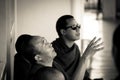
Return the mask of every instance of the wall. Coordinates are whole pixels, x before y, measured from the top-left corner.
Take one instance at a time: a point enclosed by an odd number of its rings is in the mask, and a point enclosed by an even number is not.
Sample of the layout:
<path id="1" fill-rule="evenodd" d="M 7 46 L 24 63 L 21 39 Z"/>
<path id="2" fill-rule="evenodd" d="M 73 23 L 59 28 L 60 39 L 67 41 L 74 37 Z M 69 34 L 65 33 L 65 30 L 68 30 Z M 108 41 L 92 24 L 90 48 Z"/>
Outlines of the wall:
<path id="1" fill-rule="evenodd" d="M 6 0 L 5 4 L 6 6 L 5 11 L 6 9 L 6 22 L 5 20 L 6 24 L 6 31 L 7 37 L 6 35 L 7 39 L 7 43 L 6 41 L 7 45 L 7 51 L 6 49 L 7 53 L 7 57 L 6 55 L 7 61 L 7 80 L 13 80 L 13 65 L 15 50 L 14 45 L 15 47 L 15 0 Z"/>
<path id="2" fill-rule="evenodd" d="M 43 36 L 49 41 L 51 42 L 51 41 L 57 37 L 57 34 L 55 28 L 55 24 L 57 19 L 62 15 L 67 14 L 71 14 L 71 7 L 70 0 L 50 0 L 52 1 L 46 0 L 18 0 L 17 3 L 17 25 L 18 25 L 17 29 L 18 35 L 25 33 L 38 35 Z"/>
<path id="3" fill-rule="evenodd" d="M 7 43 L 6 34 L 7 36 L 6 31 L 6 15 L 5 6 L 5 2 L 6 1 L 2 0 L 0 2 L 0 63 L 1 61 L 6 62 L 6 46 L 7 44 L 6 41 Z"/>
<path id="4" fill-rule="evenodd" d="M 5 0 L 0 0 L 0 80 L 2 79 L 4 75 L 3 75 L 5 67 L 6 62 L 7 48 L 7 39 L 6 26 L 6 9 L 5 11 L 6 5 Z"/>
<path id="5" fill-rule="evenodd" d="M 116 8 L 115 4 L 116 0 L 102 0 L 103 4 L 102 8 L 103 6 L 103 18 L 106 19 L 113 19 L 114 20 L 115 19 L 116 11 L 115 12 Z"/>
<path id="6" fill-rule="evenodd" d="M 14 46 L 15 36 L 14 37 L 15 32 L 13 35 L 14 29 L 13 30 L 14 22 L 14 0 L 1 0 L 0 3 L 0 62 L 4 62 L 2 63 L 6 64 L 7 68 L 7 79 L 9 80 L 13 80 L 11 77 L 13 70 L 14 69 L 10 67 L 13 67 L 13 54 L 15 50 L 13 47 Z"/>

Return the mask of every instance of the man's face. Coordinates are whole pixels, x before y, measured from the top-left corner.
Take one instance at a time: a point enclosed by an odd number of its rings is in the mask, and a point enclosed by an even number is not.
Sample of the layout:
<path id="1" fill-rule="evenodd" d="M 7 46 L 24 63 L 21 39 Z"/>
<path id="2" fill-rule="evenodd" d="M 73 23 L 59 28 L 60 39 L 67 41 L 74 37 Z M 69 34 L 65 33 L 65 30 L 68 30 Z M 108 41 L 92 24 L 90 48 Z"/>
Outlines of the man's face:
<path id="1" fill-rule="evenodd" d="M 40 53 L 40 55 L 43 59 L 47 61 L 47 60 L 52 61 L 53 61 L 54 57 L 55 59 L 56 54 L 51 44 L 47 42 L 47 40 L 46 39 L 42 37 L 36 36 L 36 37 L 32 39 L 31 43 L 33 44 L 35 52 Z"/>
<path id="2" fill-rule="evenodd" d="M 80 25 L 74 20 L 76 19 L 70 18 L 72 19 L 68 19 L 66 20 L 67 24 L 65 31 L 65 33 L 64 37 L 65 37 L 69 40 L 74 41 L 79 39 L 80 37 Z"/>

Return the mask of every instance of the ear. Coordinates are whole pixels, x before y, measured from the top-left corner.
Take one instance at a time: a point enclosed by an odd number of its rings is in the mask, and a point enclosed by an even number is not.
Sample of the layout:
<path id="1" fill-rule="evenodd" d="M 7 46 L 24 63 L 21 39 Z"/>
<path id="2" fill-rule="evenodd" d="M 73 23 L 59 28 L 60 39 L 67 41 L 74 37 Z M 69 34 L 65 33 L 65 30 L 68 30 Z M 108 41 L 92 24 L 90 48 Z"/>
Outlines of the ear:
<path id="1" fill-rule="evenodd" d="M 35 55 L 34 59 L 37 61 L 41 61 L 42 59 L 43 58 L 39 55 Z"/>
<path id="2" fill-rule="evenodd" d="M 67 32 L 63 29 L 60 30 L 60 31 L 62 35 L 65 35 L 66 33 Z"/>

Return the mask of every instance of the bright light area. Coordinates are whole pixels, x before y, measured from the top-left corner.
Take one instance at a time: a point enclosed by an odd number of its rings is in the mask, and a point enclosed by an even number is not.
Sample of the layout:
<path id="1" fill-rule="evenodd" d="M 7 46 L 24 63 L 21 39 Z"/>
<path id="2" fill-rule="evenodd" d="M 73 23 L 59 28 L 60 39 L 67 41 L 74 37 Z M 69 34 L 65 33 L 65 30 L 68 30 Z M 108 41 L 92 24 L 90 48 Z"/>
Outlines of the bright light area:
<path id="1" fill-rule="evenodd" d="M 101 20 L 96 20 L 96 15 L 95 11 L 91 11 L 93 12 L 85 12 L 85 14 L 83 20 L 82 34 L 83 32 L 82 37 L 83 44 L 82 42 L 83 46 L 83 50 L 85 50 L 86 47 L 90 41 L 91 40 L 95 37 L 100 38 L 104 37 L 101 35 L 103 35 L 102 32 L 102 24 Z M 102 58 L 101 55 L 101 51 L 96 54 L 94 56 L 91 60 L 92 61 L 87 64 L 89 65 L 88 68 L 89 69 L 91 76 L 91 78 L 99 78 L 104 76 L 105 75 L 101 72 L 100 68 L 101 70 L 101 66 L 103 66 Z"/>
<path id="2" fill-rule="evenodd" d="M 101 22 L 97 20 L 96 21 L 96 16 L 94 12 L 94 14 L 89 12 L 88 13 L 86 12 L 84 16 L 83 23 L 83 31 L 84 35 L 83 33 L 83 39 L 91 39 L 96 36 L 98 37 L 102 37 L 101 31 L 102 27 L 101 23 L 100 25 Z"/>
<path id="3" fill-rule="evenodd" d="M 82 52 L 86 47 L 90 41 L 90 40 L 94 38 L 93 37 L 97 36 L 95 37 L 100 38 L 101 36 L 103 43 L 104 41 L 104 50 L 97 52 L 90 60 L 88 64 L 88 70 L 90 73 L 90 77 L 91 79 L 100 78 L 104 78 L 104 80 L 114 80 L 114 78 L 117 74 L 117 72 L 115 68 L 111 53 L 111 45 L 112 33 L 114 26 L 112 26 L 113 24 L 111 22 L 109 23 L 99 19 L 97 21 L 96 19 L 96 15 L 95 11 L 91 11 L 93 12 L 85 12 L 84 15 L 82 30 L 82 44 L 81 42 L 82 50 L 81 48 Z M 102 17 L 101 13 L 100 16 L 101 17 Z"/>

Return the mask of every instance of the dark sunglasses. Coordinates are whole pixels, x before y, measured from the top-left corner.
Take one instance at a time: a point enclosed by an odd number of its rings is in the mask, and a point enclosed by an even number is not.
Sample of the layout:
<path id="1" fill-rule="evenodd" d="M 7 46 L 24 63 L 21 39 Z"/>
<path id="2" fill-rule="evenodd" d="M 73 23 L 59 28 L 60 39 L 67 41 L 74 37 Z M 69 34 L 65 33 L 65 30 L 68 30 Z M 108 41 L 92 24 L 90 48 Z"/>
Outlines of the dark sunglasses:
<path id="1" fill-rule="evenodd" d="M 75 25 L 77 26 L 72 25 L 74 26 L 69 26 L 64 29 L 72 28 L 70 29 L 75 30 L 78 28 L 79 29 L 82 27 L 79 25 Z"/>

